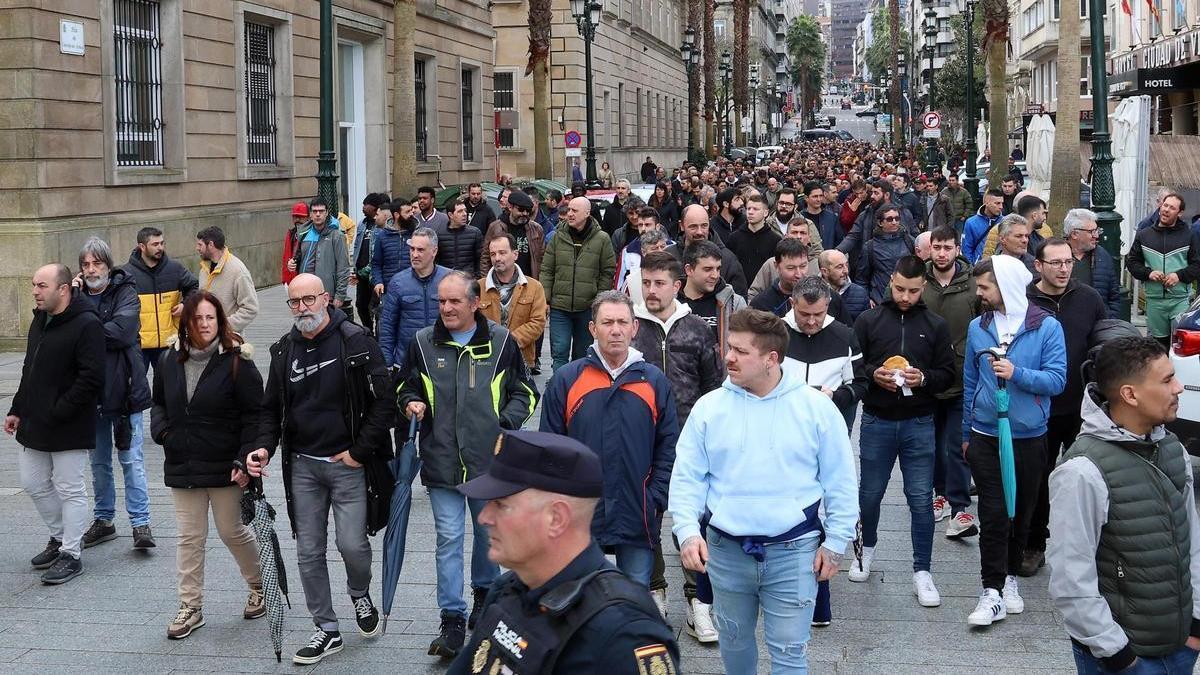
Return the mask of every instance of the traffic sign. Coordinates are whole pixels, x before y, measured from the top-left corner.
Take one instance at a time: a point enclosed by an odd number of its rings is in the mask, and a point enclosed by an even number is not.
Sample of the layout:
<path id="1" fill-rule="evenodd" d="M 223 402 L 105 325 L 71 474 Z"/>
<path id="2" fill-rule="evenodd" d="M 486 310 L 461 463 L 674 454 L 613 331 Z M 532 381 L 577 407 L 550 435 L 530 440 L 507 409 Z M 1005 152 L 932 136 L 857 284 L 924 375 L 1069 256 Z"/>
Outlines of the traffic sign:
<path id="1" fill-rule="evenodd" d="M 923 125 L 925 129 L 936 129 L 940 128 L 941 121 L 941 117 L 939 113 L 931 111 L 924 114 L 922 118 Z"/>
<path id="2" fill-rule="evenodd" d="M 580 133 L 575 130 L 571 130 L 565 133 L 565 144 L 567 148 L 576 148 L 580 147 L 582 139 Z"/>
<path id="3" fill-rule="evenodd" d="M 923 131 L 923 138 L 941 138 L 942 134 L 942 130 L 940 128 L 925 128 Z"/>

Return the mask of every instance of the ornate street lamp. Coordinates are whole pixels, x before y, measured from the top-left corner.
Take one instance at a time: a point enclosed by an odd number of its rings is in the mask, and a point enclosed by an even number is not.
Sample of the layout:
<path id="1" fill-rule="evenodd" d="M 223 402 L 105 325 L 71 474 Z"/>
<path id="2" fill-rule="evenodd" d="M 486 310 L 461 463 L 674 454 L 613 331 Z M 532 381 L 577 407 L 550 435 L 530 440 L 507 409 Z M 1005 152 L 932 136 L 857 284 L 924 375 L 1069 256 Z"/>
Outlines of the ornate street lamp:
<path id="1" fill-rule="evenodd" d="M 684 31 L 684 40 L 681 49 L 682 58 L 688 79 L 688 160 L 696 161 L 698 153 L 695 141 L 694 118 L 694 111 L 696 106 L 695 97 L 695 88 L 693 84 L 693 75 L 701 57 L 701 50 L 697 49 L 695 43 L 696 34 L 693 28 L 689 27 Z"/>
<path id="2" fill-rule="evenodd" d="M 932 0 L 924 13 L 925 21 L 924 33 L 926 40 L 925 49 L 928 59 L 928 85 L 927 92 L 928 110 L 932 112 L 935 108 L 934 89 L 934 81 L 935 77 L 934 66 L 935 47 L 937 32 L 937 17 Z M 931 137 L 926 139 L 926 175 L 931 177 L 942 169 L 937 155 L 937 140 Z"/>
<path id="3" fill-rule="evenodd" d="M 335 219 L 340 207 L 338 200 L 338 184 L 337 163 L 334 147 L 333 90 L 333 53 L 334 49 L 332 7 L 332 0 L 320 0 L 319 75 L 320 79 L 319 86 L 320 105 L 319 110 L 319 146 L 317 178 L 317 195 L 327 202 L 330 213 Z"/>
<path id="4" fill-rule="evenodd" d="M 758 129 L 757 124 L 757 110 L 758 106 L 757 93 L 757 89 L 760 84 L 759 63 L 752 63 L 750 67 L 750 72 L 749 85 L 751 89 L 752 113 L 752 130 L 750 143 L 756 147 L 758 143 L 757 138 Z"/>
<path id="5" fill-rule="evenodd" d="M 893 119 L 893 125 L 897 132 L 897 143 L 900 148 L 907 150 L 905 142 L 905 136 L 908 120 L 906 116 L 905 108 L 907 67 L 905 50 L 897 48 L 898 86 L 899 100 L 894 103 L 898 117 Z"/>
<path id="6" fill-rule="evenodd" d="M 732 72 L 732 57 L 729 51 L 725 51 L 721 54 L 719 66 L 724 94 L 722 98 L 722 108 L 724 124 L 724 139 L 725 153 L 728 158 L 731 154 L 732 150 L 732 143 L 730 121 L 730 111 L 729 111 L 731 99 L 730 84 L 730 79 Z"/>
<path id="7" fill-rule="evenodd" d="M 1115 189 L 1112 171 L 1111 139 L 1108 124 L 1108 88 L 1106 68 L 1103 0 L 1089 0 L 1091 73 L 1094 128 L 1092 138 L 1092 209 L 1097 215 L 1097 224 L 1101 232 L 1100 244 L 1110 253 L 1114 260 L 1119 260 L 1121 244 L 1120 231 L 1121 215 L 1115 211 Z"/>
<path id="8" fill-rule="evenodd" d="M 966 94 L 965 98 L 966 116 L 965 140 L 966 156 L 966 176 L 964 185 L 972 199 L 973 204 L 979 201 L 979 180 L 976 173 L 977 147 L 976 142 L 974 85 L 975 81 L 974 68 L 974 56 L 973 27 L 976 7 L 978 0 L 966 0 L 966 52 Z"/>
<path id="9" fill-rule="evenodd" d="M 579 34 L 583 37 L 585 45 L 585 103 L 587 142 L 586 163 L 586 178 L 588 187 L 596 187 L 600 185 L 597 176 L 595 144 L 595 131 L 593 99 L 593 82 L 591 48 L 595 33 L 600 24 L 601 3 L 591 0 L 570 0 L 571 11 L 576 23 Z"/>

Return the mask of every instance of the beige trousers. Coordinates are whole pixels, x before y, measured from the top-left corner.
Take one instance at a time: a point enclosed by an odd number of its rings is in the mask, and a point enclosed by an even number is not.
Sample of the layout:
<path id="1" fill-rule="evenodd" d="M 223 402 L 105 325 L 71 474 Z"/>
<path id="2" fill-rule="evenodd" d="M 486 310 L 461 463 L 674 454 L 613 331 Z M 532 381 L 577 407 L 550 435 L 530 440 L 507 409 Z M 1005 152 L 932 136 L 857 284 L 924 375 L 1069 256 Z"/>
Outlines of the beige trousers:
<path id="1" fill-rule="evenodd" d="M 203 600 L 205 549 L 208 532 L 210 507 L 221 540 L 233 555 L 243 577 L 249 586 L 257 587 L 261 586 L 258 546 L 253 533 L 241 520 L 240 500 L 243 489 L 235 485 L 221 488 L 206 488 L 172 489 L 178 529 L 177 567 L 179 580 L 180 601 L 190 607 L 201 608 Z"/>

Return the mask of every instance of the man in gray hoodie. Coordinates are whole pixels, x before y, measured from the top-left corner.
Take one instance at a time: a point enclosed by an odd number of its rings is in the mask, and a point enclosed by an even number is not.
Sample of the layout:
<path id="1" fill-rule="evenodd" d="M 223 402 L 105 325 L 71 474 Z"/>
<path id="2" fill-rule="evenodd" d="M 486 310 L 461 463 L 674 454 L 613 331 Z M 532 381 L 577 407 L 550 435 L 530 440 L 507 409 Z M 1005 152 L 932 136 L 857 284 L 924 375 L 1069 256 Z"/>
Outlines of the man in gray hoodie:
<path id="1" fill-rule="evenodd" d="M 1162 426 L 1176 418 L 1182 386 L 1165 351 L 1152 337 L 1123 337 L 1105 343 L 1095 360 L 1095 383 L 1088 386 L 1081 405 L 1082 431 L 1050 476 L 1050 539 L 1047 557 L 1051 572 L 1049 590 L 1071 638 L 1078 673 L 1125 672 L 1192 672 L 1200 646 L 1200 530 L 1193 491 L 1191 460 L 1177 437 Z"/>

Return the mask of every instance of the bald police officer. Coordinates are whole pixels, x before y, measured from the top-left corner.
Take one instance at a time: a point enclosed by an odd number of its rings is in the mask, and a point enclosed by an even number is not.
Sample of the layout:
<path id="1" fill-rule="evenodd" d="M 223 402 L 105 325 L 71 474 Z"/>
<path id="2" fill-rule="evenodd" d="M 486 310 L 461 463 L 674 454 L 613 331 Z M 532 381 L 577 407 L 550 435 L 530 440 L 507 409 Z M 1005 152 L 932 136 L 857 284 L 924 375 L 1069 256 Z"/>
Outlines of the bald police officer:
<path id="1" fill-rule="evenodd" d="M 607 675 L 674 674 L 678 672 L 678 650 L 672 631 L 664 622 L 645 587 L 624 577 L 606 558 L 591 537 L 590 527 L 596 503 L 603 493 L 602 467 L 596 454 L 576 440 L 556 434 L 530 431 L 502 432 L 489 472 L 456 488 L 470 499 L 489 500 L 478 519 L 490 531 L 489 559 L 510 570 L 493 584 L 471 639 L 448 669 L 451 674 L 603 673 Z"/>

